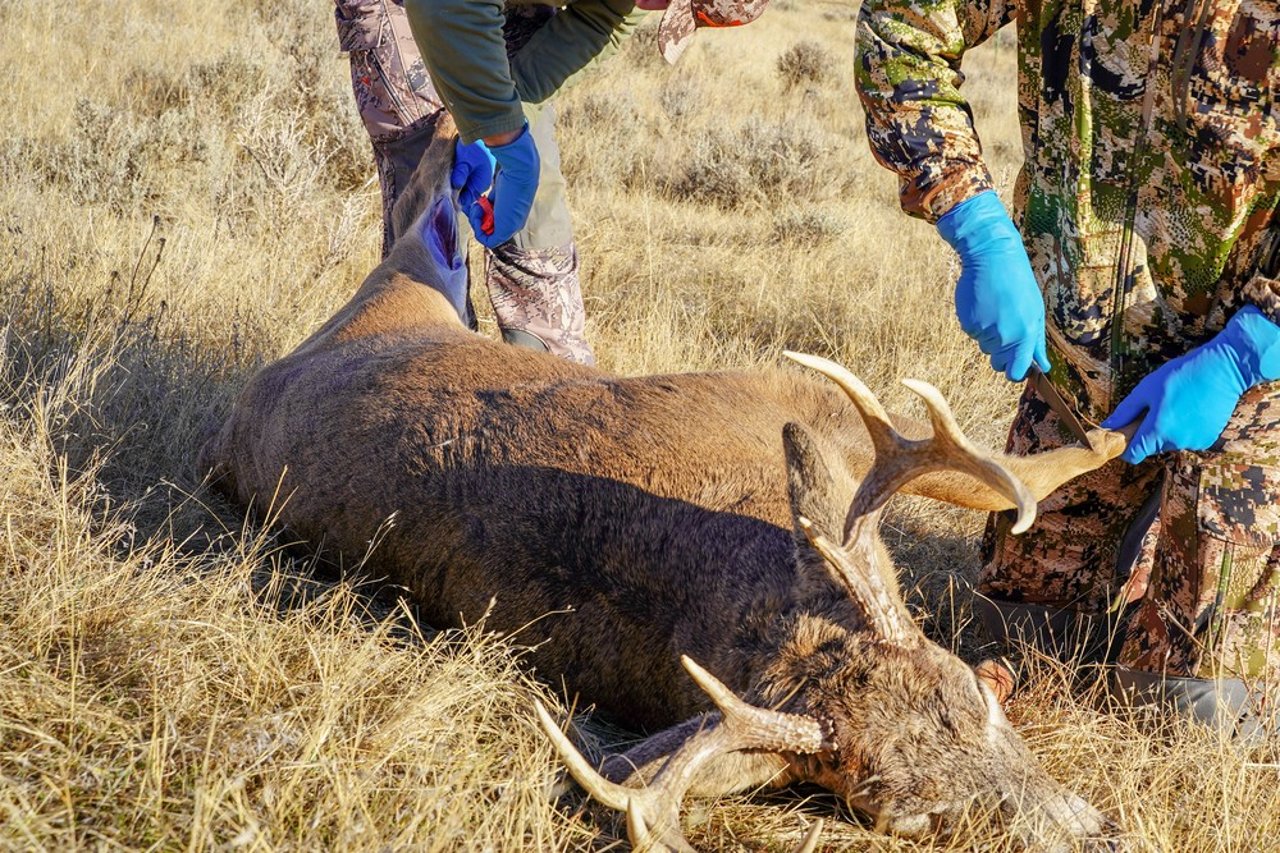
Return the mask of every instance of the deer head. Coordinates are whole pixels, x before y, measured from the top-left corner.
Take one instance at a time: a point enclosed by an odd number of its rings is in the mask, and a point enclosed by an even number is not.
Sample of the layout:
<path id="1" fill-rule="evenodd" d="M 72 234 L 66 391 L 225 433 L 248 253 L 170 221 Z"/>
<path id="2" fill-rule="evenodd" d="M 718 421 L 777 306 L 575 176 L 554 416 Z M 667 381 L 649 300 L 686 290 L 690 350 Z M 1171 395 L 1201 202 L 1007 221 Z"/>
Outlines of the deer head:
<path id="1" fill-rule="evenodd" d="M 724 757 L 750 753 L 776 756 L 777 780 L 815 782 L 837 793 L 855 808 L 873 817 L 879 830 L 915 837 L 947 832 L 970 806 L 996 809 L 1011 831 L 1038 849 L 1054 849 L 1104 829 L 1101 814 L 1047 776 L 1007 720 L 994 694 L 966 663 L 923 636 L 903 602 L 893 567 L 877 533 L 881 510 L 890 497 L 912 479 L 933 471 L 961 472 L 1017 507 L 1019 533 L 1034 521 L 1035 499 L 1006 467 L 975 448 L 961 432 L 940 393 L 923 382 L 905 383 L 924 400 L 933 428 L 933 437 L 911 441 L 898 433 L 875 397 L 848 371 L 825 359 L 788 353 L 791 358 L 826 375 L 842 389 L 862 415 L 875 449 L 875 463 L 859 484 L 847 513 L 832 510 L 833 479 L 819 446 L 804 427 L 792 422 L 784 431 L 798 560 L 842 589 L 854 614 L 851 625 L 825 611 L 802 615 L 745 702 L 690 658 L 682 658 L 685 668 L 718 709 L 704 718 L 652 773 L 636 773 L 642 787 L 607 781 L 577 752 L 539 704 L 538 716 L 576 780 L 597 800 L 627 813 L 632 842 L 645 849 L 689 850 L 679 830 L 679 803 L 700 778 L 737 766 Z"/>

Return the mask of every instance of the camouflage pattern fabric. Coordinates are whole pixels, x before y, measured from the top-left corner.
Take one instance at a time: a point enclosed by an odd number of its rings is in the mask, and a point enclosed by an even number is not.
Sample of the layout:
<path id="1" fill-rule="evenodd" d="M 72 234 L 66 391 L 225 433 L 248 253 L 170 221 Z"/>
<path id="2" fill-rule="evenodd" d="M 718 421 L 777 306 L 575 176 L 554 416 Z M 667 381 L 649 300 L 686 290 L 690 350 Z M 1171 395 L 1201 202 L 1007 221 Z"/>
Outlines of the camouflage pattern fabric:
<path id="1" fill-rule="evenodd" d="M 548 104 L 529 109 L 530 126 L 542 156 L 540 184 L 528 224 L 511 241 L 486 254 L 486 284 L 501 331 L 524 330 L 554 354 L 586 364 L 595 360 L 583 332 L 585 309 L 582 301 L 577 251 L 574 244 L 554 133 L 554 113 Z M 443 106 L 433 87 L 409 27 L 400 0 L 337 0 L 335 12 L 340 48 L 349 55 L 356 104 L 372 142 L 383 197 L 384 257 L 392 245 L 391 212 L 430 140 L 431 125 Z M 512 7 L 508 35 L 516 45 L 527 40 L 554 11 L 546 7 Z"/>
<path id="2" fill-rule="evenodd" d="M 492 303 L 499 326 L 504 330 L 518 329 L 534 336 L 543 343 L 552 354 L 577 362 L 590 364 L 593 360 L 584 332 L 585 311 L 580 290 L 577 253 L 571 248 L 521 249 L 508 243 L 486 257 L 486 278 L 489 282 Z"/>
<path id="3" fill-rule="evenodd" d="M 434 117 L 443 107 L 433 88 L 406 23 L 401 7 L 390 0 L 338 0 L 335 11 L 340 50 L 348 54 L 354 95 L 359 113 L 371 139 L 382 193 L 383 213 L 383 256 L 389 251 L 394 240 L 391 228 L 391 211 L 413 172 L 429 139 L 429 129 Z"/>
<path id="4" fill-rule="evenodd" d="M 1011 21 L 1018 22 L 1018 106 L 1025 160 L 1015 188 L 1014 213 L 1046 301 L 1052 380 L 1085 417 L 1100 421 L 1144 375 L 1210 338 L 1240 306 L 1251 303 L 1280 323 L 1280 281 L 1262 264 L 1280 192 L 1280 131 L 1274 102 L 1280 87 L 1280 6 L 1258 0 L 865 0 L 859 14 L 856 76 L 874 155 L 899 175 L 904 210 L 933 222 L 957 203 L 992 186 L 968 107 L 960 92 L 962 55 Z M 979 590 L 995 598 L 1101 612 L 1111 600 L 1138 602 L 1121 651 L 1122 664 L 1171 675 L 1280 675 L 1280 660 L 1273 651 L 1277 621 L 1274 505 L 1280 500 L 1280 420 L 1270 385 L 1246 395 L 1218 446 L 1204 454 L 1178 453 L 1132 467 L 1116 461 L 1044 500 L 1036 527 L 1022 538 L 1008 536 L 1008 518 L 995 515 L 989 526 Z M 1008 443 L 1012 452 L 1028 452 L 1069 441 L 1043 402 L 1025 394 Z M 1146 498 L 1160 487 L 1159 519 L 1144 540 L 1137 567 L 1126 582 L 1115 566 L 1121 541 Z"/>
<path id="5" fill-rule="evenodd" d="M 1246 393 L 1215 450 L 1204 454 L 1180 453 L 1168 462 L 1161 506 L 1161 535 L 1156 548 L 1149 589 L 1128 624 L 1119 662 L 1136 670 L 1202 677 L 1235 677 L 1250 682 L 1261 679 L 1280 683 L 1280 500 L 1280 392 L 1271 384 Z"/>
<path id="6" fill-rule="evenodd" d="M 1101 613 L 1108 609 L 1129 566 L 1117 567 L 1120 544 L 1148 495 L 1160 486 L 1163 458 L 1152 458 L 1135 467 L 1118 459 L 1076 478 L 1038 503 L 1036 523 L 1028 533 L 1015 537 L 1009 531 L 1014 519 L 1009 512 L 991 515 L 983 543 L 983 568 L 978 585 L 979 592 L 997 600 L 1061 607 L 1083 613 Z M 1036 453 L 1075 442 L 1053 410 L 1029 386 L 1024 390 L 1005 450 L 1018 456 Z M 1140 574 L 1149 574 L 1150 553 L 1144 566 L 1135 570 Z"/>
<path id="7" fill-rule="evenodd" d="M 1050 605 L 1092 614 L 1132 605 L 1118 661 L 1134 669 L 1176 676 L 1280 680 L 1280 386 L 1272 382 L 1246 393 L 1218 444 L 1204 453 L 1175 453 L 1132 466 L 1117 460 L 1077 479 L 1041 502 L 1036 525 L 1024 536 L 1010 535 L 1011 514 L 994 514 L 988 523 L 979 592 L 998 600 Z M 1008 451 L 1024 455 L 1072 442 L 1050 407 L 1030 389 L 1025 391 L 1008 441 Z M 1121 565 L 1118 546 L 1148 495 L 1159 490 L 1159 512 L 1132 565 Z"/>
<path id="8" fill-rule="evenodd" d="M 992 185 L 961 89 L 961 56 L 1015 19 L 1019 46 L 1018 106 L 1026 159 L 1015 189 L 1014 207 L 1034 269 L 1045 294 L 1051 339 L 1060 357 L 1055 381 L 1095 419 L 1106 413 L 1149 371 L 1211 337 L 1240 305 L 1252 303 L 1280 323 L 1280 280 L 1257 273 L 1258 258 L 1280 194 L 1280 115 L 1274 105 L 1280 86 L 1280 5 L 1262 0 L 866 0 L 859 15 L 856 76 L 875 156 L 900 176 L 903 209 L 933 222 L 955 204 Z"/>

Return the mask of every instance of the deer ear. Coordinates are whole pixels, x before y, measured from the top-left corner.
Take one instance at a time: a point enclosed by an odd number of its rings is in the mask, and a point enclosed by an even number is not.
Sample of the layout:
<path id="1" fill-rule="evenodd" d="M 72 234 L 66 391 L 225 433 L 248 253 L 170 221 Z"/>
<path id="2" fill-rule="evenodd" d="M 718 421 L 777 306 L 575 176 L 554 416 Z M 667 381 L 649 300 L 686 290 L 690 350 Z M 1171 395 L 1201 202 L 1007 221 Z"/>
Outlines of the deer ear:
<path id="1" fill-rule="evenodd" d="M 847 495 L 842 499 L 826 460 L 816 440 L 806 427 L 796 422 L 788 422 L 783 429 L 783 443 L 787 468 L 789 501 L 793 522 L 794 539 L 801 554 L 807 556 L 811 554 L 816 562 L 821 563 L 823 559 L 813 549 L 799 522 L 800 517 L 807 519 L 818 533 L 838 542 L 843 528 Z"/>
<path id="2" fill-rule="evenodd" d="M 867 537 L 857 539 L 860 546 L 855 555 L 839 545 L 845 525 L 844 507 L 850 504 L 851 484 L 843 495 L 817 440 L 800 424 L 788 423 L 782 431 L 788 470 L 788 484 L 798 565 L 804 578 L 820 565 L 824 573 L 842 586 L 862 613 L 868 629 L 881 639 L 902 645 L 915 644 L 920 636 L 901 602 L 892 568 L 881 568 L 879 564 L 885 560 L 875 532 L 878 510 L 860 520 L 867 524 Z"/>
<path id="3" fill-rule="evenodd" d="M 397 239 L 406 234 L 435 198 L 450 194 L 450 175 L 453 164 L 457 134 L 454 121 L 442 110 L 437 117 L 394 143 L 389 154 L 397 169 L 397 180 L 405 183 L 391 212 L 392 236 Z M 411 170 L 406 182 L 404 173 Z"/>

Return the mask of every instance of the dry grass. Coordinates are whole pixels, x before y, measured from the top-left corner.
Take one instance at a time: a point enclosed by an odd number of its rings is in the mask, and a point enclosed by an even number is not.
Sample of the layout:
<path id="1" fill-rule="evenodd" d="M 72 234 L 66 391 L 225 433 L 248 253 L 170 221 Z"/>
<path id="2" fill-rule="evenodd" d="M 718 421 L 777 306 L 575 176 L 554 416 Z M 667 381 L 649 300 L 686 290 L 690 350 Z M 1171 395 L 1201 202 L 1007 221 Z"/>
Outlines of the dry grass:
<path id="1" fill-rule="evenodd" d="M 52 4 L 0 2 L 0 103 L 7 121 L 0 151 L 0 703 L 0 846 L 11 848 L 578 849 L 608 847 L 621 831 L 613 816 L 547 797 L 558 768 L 528 713 L 533 696 L 555 705 L 560 697 L 521 674 L 517 651 L 475 631 L 432 635 L 393 596 L 326 579 L 202 490 L 190 467 L 200 435 L 255 367 L 288 349 L 334 309 L 377 258 L 377 189 L 326 7 L 301 0 Z M 649 32 L 562 102 L 562 139 L 586 266 L 591 337 L 606 367 L 630 373 L 776 363 L 781 347 L 816 351 L 853 365 L 893 406 L 909 402 L 895 380 L 919 375 L 940 385 L 978 440 L 999 444 L 1014 393 L 988 373 L 950 318 L 951 261 L 930 229 L 896 212 L 893 181 L 867 154 L 851 81 L 851 5 L 776 3 L 761 25 L 702 36 L 675 71 L 660 64 Z M 1052 772 L 1121 820 L 1139 847 L 1172 850 L 1265 850 L 1280 833 L 1275 744 L 1251 754 L 1187 727 L 1152 735 L 1097 708 L 1096 683 L 1041 665 L 1010 712 Z M 936 638 L 976 655 L 961 580 L 973 573 L 977 516 L 912 502 L 896 509 L 886 534 L 920 590 L 914 597 Z M 690 806 L 688 822 L 693 843 L 711 849 L 782 849 L 798 838 L 803 817 L 832 814 L 826 795 L 807 791 Z M 969 87 L 994 171 L 1006 188 L 1018 163 L 1008 42 L 972 56 Z M 825 832 L 831 849 L 917 849 L 914 844 L 873 836 L 852 817 Z M 1000 839 L 979 821 L 949 849 L 999 849 Z M 607 742 L 624 736 L 593 725 L 587 734 Z"/>

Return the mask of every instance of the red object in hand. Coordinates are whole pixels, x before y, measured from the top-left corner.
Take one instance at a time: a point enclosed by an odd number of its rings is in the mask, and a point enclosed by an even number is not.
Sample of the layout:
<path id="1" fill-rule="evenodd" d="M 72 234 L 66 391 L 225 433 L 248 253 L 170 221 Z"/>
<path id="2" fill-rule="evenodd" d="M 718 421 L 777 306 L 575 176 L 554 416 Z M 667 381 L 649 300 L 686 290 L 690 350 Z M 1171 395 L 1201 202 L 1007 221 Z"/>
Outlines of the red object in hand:
<path id="1" fill-rule="evenodd" d="M 494 230 L 494 214 L 492 204 L 487 196 L 481 196 L 476 203 L 482 208 L 481 229 L 485 235 L 491 235 Z"/>

